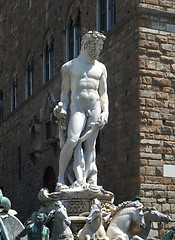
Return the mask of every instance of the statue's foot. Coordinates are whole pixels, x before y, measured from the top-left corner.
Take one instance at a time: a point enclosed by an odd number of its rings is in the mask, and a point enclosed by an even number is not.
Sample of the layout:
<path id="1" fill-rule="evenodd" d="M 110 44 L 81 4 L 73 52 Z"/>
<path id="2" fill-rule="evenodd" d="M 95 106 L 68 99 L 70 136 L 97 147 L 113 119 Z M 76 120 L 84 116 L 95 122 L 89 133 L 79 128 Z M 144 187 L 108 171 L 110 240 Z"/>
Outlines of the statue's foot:
<path id="1" fill-rule="evenodd" d="M 55 191 L 58 192 L 65 189 L 69 189 L 70 188 L 66 185 L 62 183 L 58 182 L 57 182 L 56 186 Z"/>
<path id="2" fill-rule="evenodd" d="M 93 189 L 95 190 L 99 189 L 98 190 L 102 188 L 103 187 L 93 183 L 90 183 L 89 186 L 89 188 L 93 190 Z"/>
<path id="3" fill-rule="evenodd" d="M 83 188 L 83 189 L 87 187 L 86 183 L 82 182 L 78 182 L 76 181 L 74 182 L 73 182 L 70 188 Z"/>

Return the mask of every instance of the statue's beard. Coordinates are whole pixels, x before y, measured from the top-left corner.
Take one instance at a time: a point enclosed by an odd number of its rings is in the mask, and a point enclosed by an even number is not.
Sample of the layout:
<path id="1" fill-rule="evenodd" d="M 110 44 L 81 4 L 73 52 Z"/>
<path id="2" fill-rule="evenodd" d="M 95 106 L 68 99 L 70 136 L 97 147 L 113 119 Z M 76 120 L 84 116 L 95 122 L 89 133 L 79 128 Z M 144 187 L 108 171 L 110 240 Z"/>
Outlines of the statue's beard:
<path id="1" fill-rule="evenodd" d="M 94 60 L 98 59 L 99 55 L 99 54 L 96 49 L 96 48 L 95 44 L 94 46 L 91 46 L 89 50 L 89 56 L 90 56 L 92 60 Z"/>

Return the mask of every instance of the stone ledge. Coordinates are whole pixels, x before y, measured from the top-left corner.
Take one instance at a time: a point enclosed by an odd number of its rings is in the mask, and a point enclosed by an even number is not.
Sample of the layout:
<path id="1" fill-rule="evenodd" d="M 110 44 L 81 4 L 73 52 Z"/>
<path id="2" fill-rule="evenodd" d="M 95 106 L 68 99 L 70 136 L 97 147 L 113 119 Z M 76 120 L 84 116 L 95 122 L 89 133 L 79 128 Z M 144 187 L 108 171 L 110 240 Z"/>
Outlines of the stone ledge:
<path id="1" fill-rule="evenodd" d="M 170 12 L 166 11 L 164 11 L 158 8 L 152 7 L 146 4 L 140 4 L 137 9 L 137 12 L 140 14 L 145 14 L 147 15 L 156 17 L 160 18 L 164 17 L 162 18 L 167 18 L 173 20 L 174 22 L 174 15 L 175 13 Z"/>

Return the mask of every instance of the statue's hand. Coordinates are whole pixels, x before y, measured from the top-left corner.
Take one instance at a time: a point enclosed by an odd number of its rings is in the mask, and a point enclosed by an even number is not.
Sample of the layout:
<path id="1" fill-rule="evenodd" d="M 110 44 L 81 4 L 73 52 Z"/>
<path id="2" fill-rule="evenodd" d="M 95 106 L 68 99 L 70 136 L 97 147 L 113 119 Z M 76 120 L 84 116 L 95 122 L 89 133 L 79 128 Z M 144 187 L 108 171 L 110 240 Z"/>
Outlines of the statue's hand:
<path id="1" fill-rule="evenodd" d="M 67 111 L 63 109 L 62 109 L 60 113 L 61 117 L 61 118 L 65 118 L 67 114 Z"/>
<path id="2" fill-rule="evenodd" d="M 108 114 L 106 112 L 102 112 L 100 115 L 100 116 L 97 121 L 98 124 L 100 129 L 102 129 L 108 121 Z"/>
<path id="3" fill-rule="evenodd" d="M 54 115 L 57 119 L 61 119 L 66 117 L 67 113 L 62 107 L 62 105 L 61 107 L 59 103 L 58 106 L 57 104 L 53 110 Z"/>

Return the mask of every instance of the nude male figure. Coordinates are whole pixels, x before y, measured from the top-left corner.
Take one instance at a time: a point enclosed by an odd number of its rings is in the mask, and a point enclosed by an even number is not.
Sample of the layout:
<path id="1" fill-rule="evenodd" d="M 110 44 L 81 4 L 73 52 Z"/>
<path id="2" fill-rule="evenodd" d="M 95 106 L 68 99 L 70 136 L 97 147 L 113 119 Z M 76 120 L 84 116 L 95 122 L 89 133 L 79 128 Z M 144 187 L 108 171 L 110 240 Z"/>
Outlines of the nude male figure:
<path id="1" fill-rule="evenodd" d="M 88 183 L 97 185 L 97 169 L 95 159 L 95 146 L 96 140 L 99 130 L 104 127 L 108 120 L 108 106 L 107 83 L 106 81 L 107 77 L 107 72 L 105 66 L 97 60 L 99 54 L 103 47 L 103 43 L 106 37 L 100 33 L 95 31 L 89 31 L 84 35 L 82 40 L 81 51 L 78 57 L 66 63 L 62 67 L 62 84 L 61 101 L 63 104 L 61 113 L 58 110 L 58 106 L 55 107 L 54 114 L 56 117 L 60 114 L 63 116 L 67 115 L 68 105 L 70 108 L 70 117 L 68 125 L 67 139 L 61 150 L 59 164 L 59 173 L 57 186 L 65 184 L 64 178 L 64 174 L 66 170 L 74 151 L 74 171 L 76 180 L 80 185 Z M 78 149 L 77 151 L 80 138 L 91 129 L 90 134 L 86 137 L 82 148 L 81 144 Z"/>
<path id="2" fill-rule="evenodd" d="M 36 215 L 35 223 L 32 223 L 28 225 L 16 236 L 15 240 L 19 240 L 25 236 L 27 235 L 28 239 L 29 240 L 41 240 L 39 239 L 45 240 L 49 240 L 49 235 L 50 231 L 44 224 L 47 220 L 47 215 L 43 213 L 41 213 Z"/>

